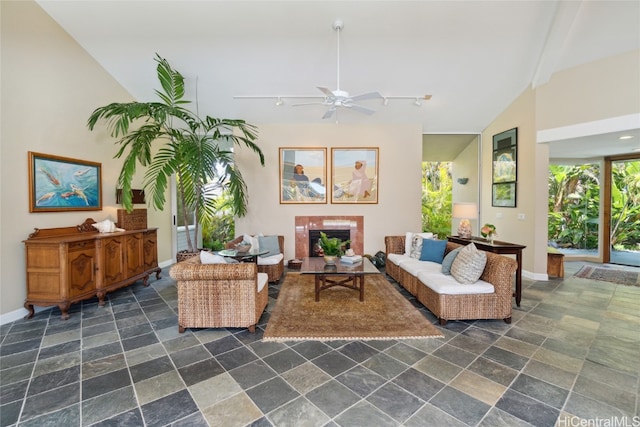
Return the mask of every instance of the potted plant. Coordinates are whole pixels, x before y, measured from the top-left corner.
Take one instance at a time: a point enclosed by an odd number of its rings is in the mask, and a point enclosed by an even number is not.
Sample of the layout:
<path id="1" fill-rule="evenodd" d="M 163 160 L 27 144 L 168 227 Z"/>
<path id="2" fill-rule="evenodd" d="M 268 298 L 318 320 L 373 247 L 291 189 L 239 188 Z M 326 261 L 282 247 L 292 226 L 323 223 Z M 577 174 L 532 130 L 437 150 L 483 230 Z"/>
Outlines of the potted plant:
<path id="1" fill-rule="evenodd" d="M 346 249 L 346 245 L 350 243 L 350 240 L 343 241 L 336 237 L 329 238 L 324 232 L 320 232 L 320 237 L 318 243 L 324 255 L 324 259 L 326 264 L 335 264 L 337 258 L 343 255 Z"/>
<path id="2" fill-rule="evenodd" d="M 189 224 L 189 216 L 192 211 L 196 221 L 192 237 L 188 227 L 186 232 L 188 252 L 197 253 L 196 240 L 200 225 L 210 224 L 218 209 L 226 207 L 236 216 L 245 216 L 247 207 L 246 183 L 233 159 L 233 153 L 228 147 L 243 144 L 258 155 L 260 163 L 264 166 L 264 156 L 261 150 L 254 142 L 257 137 L 257 128 L 243 120 L 214 118 L 209 116 L 202 118 L 184 106 L 191 102 L 184 99 L 185 85 L 183 76 L 171 67 L 167 60 L 156 54 L 157 74 L 161 87 L 156 93 L 162 102 L 142 102 L 114 103 L 95 109 L 88 120 L 88 129 L 93 130 L 99 120 L 105 119 L 113 137 L 119 138 L 116 144 L 121 146 L 114 157 L 124 157 L 124 162 L 117 181 L 118 187 L 122 189 L 122 205 L 130 213 L 133 208 L 131 188 L 137 165 L 147 167 L 142 184 L 154 207 L 160 210 L 164 209 L 166 188 L 175 173 L 178 196 L 182 202 L 179 214 L 185 224 Z M 221 206 L 215 197 L 222 191 L 230 193 L 225 206 Z"/>

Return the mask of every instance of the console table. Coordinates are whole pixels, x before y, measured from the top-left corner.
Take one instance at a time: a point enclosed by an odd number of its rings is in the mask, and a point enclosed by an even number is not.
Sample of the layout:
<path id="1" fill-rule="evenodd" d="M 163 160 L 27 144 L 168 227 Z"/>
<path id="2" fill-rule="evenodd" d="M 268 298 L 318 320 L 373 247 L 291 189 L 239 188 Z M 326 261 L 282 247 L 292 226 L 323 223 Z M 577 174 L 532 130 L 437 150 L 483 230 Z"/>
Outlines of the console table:
<path id="1" fill-rule="evenodd" d="M 61 319 L 68 319 L 69 304 L 97 296 L 100 305 L 104 305 L 104 299 L 107 292 L 129 285 L 141 279 L 146 287 L 149 276 L 155 272 L 158 280 L 161 270 L 158 265 L 157 250 L 157 229 L 130 230 L 111 233 L 100 233 L 91 225 L 96 222 L 89 218 L 84 223 L 77 226 L 46 229 L 37 229 L 24 241 L 26 248 L 26 264 L 27 296 L 24 306 L 29 312 L 26 318 L 34 316 L 34 305 L 45 306 L 57 305 L 62 312 Z"/>
<path id="2" fill-rule="evenodd" d="M 457 236 L 448 236 L 448 240 L 455 243 L 466 245 L 472 242 L 479 249 L 498 254 L 512 254 L 516 256 L 517 264 L 515 294 L 516 304 L 519 308 L 521 302 L 522 282 L 521 271 L 522 273 L 522 250 L 527 246 L 500 241 L 496 241 L 490 242 L 489 240 L 479 237 L 464 238 Z"/>

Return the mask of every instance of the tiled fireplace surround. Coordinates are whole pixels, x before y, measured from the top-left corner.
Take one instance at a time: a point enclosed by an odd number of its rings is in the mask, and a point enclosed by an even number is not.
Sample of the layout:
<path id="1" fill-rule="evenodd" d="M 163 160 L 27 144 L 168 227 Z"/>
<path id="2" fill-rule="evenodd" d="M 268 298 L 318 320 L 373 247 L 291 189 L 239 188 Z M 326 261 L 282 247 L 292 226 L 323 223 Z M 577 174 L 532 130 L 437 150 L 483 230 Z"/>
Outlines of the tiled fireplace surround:
<path id="1" fill-rule="evenodd" d="M 346 229 L 350 230 L 350 247 L 358 254 L 363 254 L 364 242 L 364 236 L 363 232 L 364 226 L 364 216 L 295 216 L 295 258 L 302 258 L 307 257 L 309 253 L 309 230 L 341 230 Z"/>

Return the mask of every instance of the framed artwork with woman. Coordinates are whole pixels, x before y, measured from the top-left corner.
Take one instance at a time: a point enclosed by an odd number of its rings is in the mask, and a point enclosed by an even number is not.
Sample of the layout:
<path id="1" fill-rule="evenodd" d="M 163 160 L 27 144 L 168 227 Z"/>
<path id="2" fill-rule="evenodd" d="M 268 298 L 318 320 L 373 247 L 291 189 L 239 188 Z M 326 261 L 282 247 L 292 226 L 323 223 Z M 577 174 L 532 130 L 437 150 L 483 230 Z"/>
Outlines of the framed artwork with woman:
<path id="1" fill-rule="evenodd" d="M 295 147 L 279 148 L 280 176 L 280 204 L 307 203 L 327 203 L 326 178 L 327 168 L 326 163 L 327 149 L 323 147 L 317 148 Z"/>
<path id="2" fill-rule="evenodd" d="M 331 155 L 332 160 L 331 169 L 331 203 L 378 203 L 378 194 L 379 184 L 378 180 L 379 160 L 379 149 L 375 147 L 347 147 L 343 148 L 331 148 Z"/>

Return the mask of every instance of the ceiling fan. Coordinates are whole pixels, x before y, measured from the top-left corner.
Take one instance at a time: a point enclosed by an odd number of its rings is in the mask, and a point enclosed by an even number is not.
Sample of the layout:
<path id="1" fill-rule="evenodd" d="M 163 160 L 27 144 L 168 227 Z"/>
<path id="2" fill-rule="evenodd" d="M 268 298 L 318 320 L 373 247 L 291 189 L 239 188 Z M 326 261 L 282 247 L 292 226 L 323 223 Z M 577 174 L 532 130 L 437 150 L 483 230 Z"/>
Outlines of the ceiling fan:
<path id="1" fill-rule="evenodd" d="M 356 104 L 355 102 L 364 100 L 375 99 L 385 99 L 379 92 L 371 92 L 359 95 L 352 96 L 346 91 L 340 89 L 340 33 L 345 24 L 340 20 L 336 20 L 333 24 L 333 28 L 337 33 L 337 87 L 334 91 L 326 87 L 317 87 L 324 95 L 323 101 L 317 102 L 293 104 L 293 106 L 316 105 L 324 105 L 329 107 L 322 118 L 325 119 L 331 118 L 339 107 L 345 108 L 369 115 L 373 114 L 375 110 Z"/>

